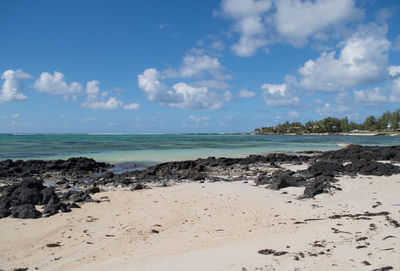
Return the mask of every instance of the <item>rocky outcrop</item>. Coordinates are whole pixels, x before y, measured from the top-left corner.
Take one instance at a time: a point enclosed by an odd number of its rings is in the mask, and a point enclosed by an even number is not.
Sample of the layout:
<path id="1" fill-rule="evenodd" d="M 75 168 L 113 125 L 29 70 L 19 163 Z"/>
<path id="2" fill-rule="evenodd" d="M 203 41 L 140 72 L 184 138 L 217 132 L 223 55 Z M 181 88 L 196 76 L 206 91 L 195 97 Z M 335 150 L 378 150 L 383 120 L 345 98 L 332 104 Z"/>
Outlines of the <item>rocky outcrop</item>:
<path id="1" fill-rule="evenodd" d="M 361 160 L 378 161 L 400 161 L 400 145 L 396 146 L 366 146 L 354 145 L 350 145 L 347 147 L 339 150 L 333 151 L 327 151 L 322 153 L 317 159 L 328 161 L 334 161 L 342 163 L 348 161 L 348 162 Z"/>
<path id="2" fill-rule="evenodd" d="M 61 198 L 56 194 L 54 187 L 47 187 L 43 185 L 43 180 L 32 178 L 27 178 L 18 183 L 15 183 L 9 186 L 4 190 L 0 199 L 0 218 L 8 217 L 9 216 L 17 218 L 38 218 L 44 216 L 50 216 L 58 213 L 59 211 L 64 212 L 70 212 L 69 203 L 67 202 L 76 203 L 74 202 L 92 201 L 91 197 L 83 191 L 78 191 L 70 190 L 63 194 Z M 40 205 L 44 206 L 43 213 L 37 210 L 35 206 Z"/>
<path id="3" fill-rule="evenodd" d="M 351 145 L 346 148 L 336 151 L 331 151 L 325 152 L 320 155 L 316 156 L 311 160 L 311 164 L 307 169 L 296 172 L 290 171 L 277 171 L 270 175 L 262 175 L 257 178 L 256 185 L 268 185 L 269 188 L 276 190 L 288 187 L 305 187 L 304 192 L 301 198 L 312 198 L 319 194 L 328 192 L 339 188 L 333 184 L 338 181 L 335 177 L 345 175 L 349 175 L 353 176 L 357 174 L 379 176 L 390 176 L 394 174 L 400 174 L 400 167 L 389 163 L 376 162 L 382 160 L 399 161 L 400 157 L 400 146 L 381 147 L 373 146 L 374 147 L 366 146 Z"/>
<path id="4" fill-rule="evenodd" d="M 0 187 L 0 218 L 9 216 L 21 218 L 34 218 L 53 215 L 59 212 L 69 212 L 73 208 L 80 208 L 76 203 L 92 202 L 91 194 L 99 193 L 106 186 L 125 187 L 131 191 L 148 188 L 150 183 L 166 186 L 169 181 L 178 182 L 195 181 L 199 182 L 236 181 L 254 181 L 256 185 L 263 185 L 275 191 L 289 187 L 301 187 L 305 189 L 301 198 L 312 198 L 321 193 L 328 193 L 341 188 L 335 185 L 338 176 L 358 174 L 380 176 L 389 176 L 395 174 L 400 174 L 400 167 L 390 163 L 383 163 L 378 161 L 400 161 L 400 146 L 384 147 L 351 145 L 344 149 L 320 153 L 312 152 L 307 155 L 301 155 L 274 153 L 265 156 L 259 155 L 253 155 L 243 158 L 212 158 L 162 163 L 140 170 L 136 170 L 119 174 L 106 171 L 111 165 L 97 162 L 92 159 L 84 158 L 73 158 L 66 160 L 44 161 L 40 160 L 18 161 L 6 160 L 0 162 L 0 177 L 3 181 Z M 281 169 L 282 164 L 292 164 L 297 165 L 308 161 L 309 167 L 305 170 L 292 171 Z M 43 182 L 44 177 L 52 182 L 53 187 L 47 187 Z M 43 213 L 35 209 L 37 205 L 43 205 Z"/>
<path id="5" fill-rule="evenodd" d="M 0 178 L 12 178 L 29 177 L 33 175 L 38 175 L 51 172 L 58 172 L 65 175 L 71 175 L 76 176 L 89 173 L 100 172 L 104 171 L 111 167 L 111 165 L 106 163 L 98 162 L 94 160 L 89 158 L 80 157 L 78 158 L 71 158 L 67 160 L 52 160 L 48 161 L 42 160 L 29 160 L 25 161 L 21 160 L 14 161 L 9 159 L 7 160 L 0 161 Z"/>

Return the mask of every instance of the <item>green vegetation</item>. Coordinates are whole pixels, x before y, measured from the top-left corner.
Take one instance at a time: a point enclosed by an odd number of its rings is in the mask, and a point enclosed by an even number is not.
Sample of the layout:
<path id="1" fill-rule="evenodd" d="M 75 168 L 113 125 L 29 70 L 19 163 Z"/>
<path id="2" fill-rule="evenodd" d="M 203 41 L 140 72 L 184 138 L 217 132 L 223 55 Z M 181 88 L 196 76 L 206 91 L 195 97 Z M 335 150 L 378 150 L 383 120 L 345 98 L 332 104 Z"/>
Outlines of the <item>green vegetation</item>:
<path id="1" fill-rule="evenodd" d="M 367 117 L 363 123 L 359 123 L 349 122 L 348 118 L 339 119 L 330 117 L 317 121 L 309 121 L 304 124 L 297 122 L 286 122 L 273 127 L 263 127 L 255 130 L 255 134 L 276 134 L 293 133 L 297 134 L 318 133 L 346 133 L 353 132 L 357 133 L 370 132 L 395 132 L 400 130 L 400 108 L 393 112 L 388 111 L 378 118 L 371 116 Z"/>

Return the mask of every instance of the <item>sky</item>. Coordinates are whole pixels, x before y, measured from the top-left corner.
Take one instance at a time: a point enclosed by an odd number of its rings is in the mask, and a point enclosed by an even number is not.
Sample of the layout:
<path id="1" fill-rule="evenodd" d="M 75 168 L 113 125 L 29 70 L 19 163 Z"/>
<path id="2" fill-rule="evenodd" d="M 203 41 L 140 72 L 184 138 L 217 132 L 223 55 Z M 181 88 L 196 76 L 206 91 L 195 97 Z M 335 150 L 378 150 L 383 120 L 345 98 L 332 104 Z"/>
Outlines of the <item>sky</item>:
<path id="1" fill-rule="evenodd" d="M 250 132 L 259 127 L 276 125 L 285 121 L 299 121 L 318 120 L 329 116 L 361 122 L 369 115 L 379 116 L 384 112 L 400 109 L 400 2 L 396 0 L 206 0 L 199 1 L 166 0 L 57 0 L 3 0 L 0 4 L 0 133 L 217 133 Z"/>

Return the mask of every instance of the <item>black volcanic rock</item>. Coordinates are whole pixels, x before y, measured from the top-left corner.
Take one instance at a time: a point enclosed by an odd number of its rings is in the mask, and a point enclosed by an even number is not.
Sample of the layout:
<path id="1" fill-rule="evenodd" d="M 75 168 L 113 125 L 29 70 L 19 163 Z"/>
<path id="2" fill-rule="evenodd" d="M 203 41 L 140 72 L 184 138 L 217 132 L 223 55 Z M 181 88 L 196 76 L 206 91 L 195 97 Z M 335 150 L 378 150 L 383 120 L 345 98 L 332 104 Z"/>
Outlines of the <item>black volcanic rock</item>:
<path id="1" fill-rule="evenodd" d="M 312 198 L 319 194 L 326 193 L 327 193 L 332 186 L 331 183 L 337 181 L 333 178 L 328 176 L 321 175 L 314 178 L 306 185 L 303 195 L 303 198 Z"/>
<path id="2" fill-rule="evenodd" d="M 326 160 L 341 162 L 350 161 L 364 160 L 377 161 L 381 160 L 396 161 L 400 161 L 400 145 L 396 146 L 366 146 L 354 145 L 350 145 L 347 147 L 339 150 L 333 151 L 328 151 L 324 152 L 320 155 L 319 159 Z"/>
<path id="3" fill-rule="evenodd" d="M 313 177 L 316 177 L 320 175 L 326 176 L 330 176 L 332 177 L 337 175 L 344 171 L 345 168 L 344 168 L 342 164 L 333 162 L 325 161 L 318 161 L 307 168 L 306 173 L 307 173 Z"/>
<path id="4" fill-rule="evenodd" d="M 48 187 L 41 190 L 42 198 L 41 204 L 44 205 L 48 204 L 48 202 L 53 201 L 59 201 L 58 197 L 55 192 L 54 189 L 54 187 Z"/>
<path id="5" fill-rule="evenodd" d="M 20 205 L 11 207 L 11 217 L 16 218 L 29 219 L 33 219 L 38 218 L 42 216 L 41 212 L 37 211 L 34 205 L 32 204 L 24 204 Z"/>
<path id="6" fill-rule="evenodd" d="M 382 163 L 363 159 L 360 160 L 356 161 L 355 161 L 345 166 L 345 169 L 347 173 L 357 173 L 365 175 L 384 176 L 390 176 L 394 174 L 400 174 L 400 167 L 386 163 Z"/>
<path id="7" fill-rule="evenodd" d="M 24 204 L 41 204 L 42 200 L 42 197 L 41 190 L 45 189 L 45 188 L 42 181 L 39 181 L 33 178 L 28 178 L 16 186 L 10 187 L 8 195 L 9 196 L 19 205 Z"/>
<path id="8" fill-rule="evenodd" d="M 251 164 L 262 163 L 268 163 L 275 166 L 278 163 L 285 163 L 300 164 L 309 161 L 310 157 L 308 156 L 302 156 L 279 153 L 273 153 L 266 156 L 258 155 L 251 155 L 245 158 L 221 158 L 209 157 L 206 159 L 201 159 L 186 161 L 179 161 L 163 163 L 149 167 L 143 170 L 139 170 L 118 174 L 106 174 L 96 180 L 99 183 L 107 183 L 112 182 L 127 186 L 132 183 L 132 177 L 142 182 L 156 182 L 168 180 L 178 180 L 201 181 L 212 177 L 207 176 L 207 172 L 209 169 L 218 168 L 226 169 L 237 166 L 241 166 L 243 168 Z"/>
<path id="9" fill-rule="evenodd" d="M 278 171 L 274 173 L 271 177 L 269 181 L 270 183 L 270 188 L 274 190 L 277 190 L 288 187 L 297 187 L 302 186 L 306 183 L 306 179 L 302 176 L 295 176 L 295 172 L 288 170 L 286 171 Z"/>
<path id="10" fill-rule="evenodd" d="M 11 197 L 7 196 L 3 196 L 1 197 L 0 198 L 0 218 L 9 217 L 7 216 L 11 215 L 11 211 L 10 209 L 12 200 Z"/>
<path id="11" fill-rule="evenodd" d="M 42 213 L 35 209 L 35 205 L 46 205 L 44 212 L 47 216 L 52 215 L 63 209 L 64 203 L 62 203 L 55 192 L 53 187 L 47 187 L 43 186 L 43 181 L 32 178 L 27 178 L 19 183 L 15 183 L 6 188 L 3 192 L 3 196 L 0 197 L 0 219 L 12 215 L 10 216 L 17 218 L 37 218 L 42 216 Z"/>
<path id="12" fill-rule="evenodd" d="M 67 160 L 54 160 L 50 161 L 38 160 L 26 160 L 28 161 L 19 160 L 13 161 L 9 159 L 7 160 L 0 161 L 0 178 L 14 178 L 27 177 L 29 176 L 43 174 L 47 172 L 54 172 L 58 171 L 64 174 L 74 175 L 79 174 L 85 174 L 91 172 L 100 172 L 105 170 L 111 167 L 111 165 L 106 163 L 98 162 L 94 160 L 89 158 L 80 157 L 78 158 L 71 158 Z"/>
<path id="13" fill-rule="evenodd" d="M 57 199 L 53 199 L 49 201 L 43 210 L 43 216 L 47 217 L 53 215 L 57 214 L 60 210 L 63 212 L 69 212 L 71 211 L 66 203 L 62 202 L 61 202 Z"/>

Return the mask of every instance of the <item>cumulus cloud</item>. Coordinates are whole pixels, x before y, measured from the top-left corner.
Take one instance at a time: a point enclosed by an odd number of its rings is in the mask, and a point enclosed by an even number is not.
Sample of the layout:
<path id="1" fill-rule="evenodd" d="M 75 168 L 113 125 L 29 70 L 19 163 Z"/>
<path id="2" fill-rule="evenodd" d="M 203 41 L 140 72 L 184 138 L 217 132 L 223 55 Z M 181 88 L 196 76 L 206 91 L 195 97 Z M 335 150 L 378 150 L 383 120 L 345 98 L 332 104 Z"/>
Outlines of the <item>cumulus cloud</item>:
<path id="1" fill-rule="evenodd" d="M 222 104 L 221 98 L 219 98 L 216 92 L 211 92 L 208 88 L 204 87 L 196 88 L 182 82 L 175 84 L 172 88 L 174 89 L 176 97 L 177 97 L 176 101 L 169 103 L 170 106 L 179 108 L 188 109 L 211 109 L 211 110 L 220 108 Z"/>
<path id="2" fill-rule="evenodd" d="M 9 101 L 22 101 L 27 99 L 27 96 L 20 92 L 23 88 L 23 86 L 22 79 L 26 79 L 31 78 L 31 76 L 21 70 L 7 70 L 2 74 L 1 79 L 5 80 L 2 86 L 2 89 L 0 93 L 0 103 L 6 102 Z"/>
<path id="3" fill-rule="evenodd" d="M 158 97 L 160 92 L 165 88 L 161 83 L 159 80 L 159 72 L 154 68 L 148 68 L 150 69 L 146 69 L 143 73 L 138 75 L 138 86 L 143 89 L 146 93 L 150 101 L 155 101 Z"/>
<path id="4" fill-rule="evenodd" d="M 241 89 L 238 95 L 238 96 L 242 98 L 251 98 L 255 97 L 256 93 L 255 95 L 255 92 L 249 91 L 245 89 Z"/>
<path id="5" fill-rule="evenodd" d="M 216 57 L 212 57 L 201 52 L 197 52 L 201 55 L 195 54 L 188 54 L 183 58 L 183 62 L 179 70 L 169 69 L 163 72 L 163 76 L 170 78 L 197 78 L 202 76 L 206 73 L 210 75 L 211 77 L 219 79 L 223 79 L 226 77 L 221 73 L 225 69 L 220 63 Z"/>
<path id="6" fill-rule="evenodd" d="M 111 97 L 106 101 L 101 100 L 104 99 L 107 93 L 106 92 L 100 93 L 99 86 L 99 81 L 95 80 L 87 82 L 86 87 L 86 93 L 87 97 L 85 102 L 84 102 L 80 105 L 85 108 L 96 109 L 103 109 L 107 110 L 116 109 L 121 106 L 122 106 L 122 102 L 118 100 L 114 97 Z M 101 98 L 98 98 L 100 94 Z"/>
<path id="7" fill-rule="evenodd" d="M 274 21 L 279 34 L 291 41 L 303 41 L 311 36 L 327 29 L 346 22 L 357 19 L 362 18 L 363 14 L 362 10 L 356 8 L 354 0 L 334 0 L 336 1 L 326 0 L 305 1 L 297 0 L 281 0 L 275 1 L 276 9 L 276 13 L 274 16 Z"/>
<path id="8" fill-rule="evenodd" d="M 138 86 L 145 91 L 146 95 L 150 101 L 160 102 L 162 104 L 167 104 L 168 106 L 186 109 L 217 109 L 221 107 L 223 101 L 226 101 L 227 98 L 223 95 L 211 90 L 207 87 L 196 87 L 184 82 L 180 82 L 173 85 L 171 89 L 168 89 L 165 85 L 160 82 L 159 77 L 160 73 L 156 69 L 152 68 L 144 71 L 142 74 L 138 75 Z"/>
<path id="9" fill-rule="evenodd" d="M 343 47 L 336 58 L 336 51 L 327 52 L 323 52 L 320 57 L 315 60 L 308 60 L 299 70 L 299 74 L 301 75 L 300 86 L 307 90 L 333 92 L 343 91 L 353 87 L 380 82 L 384 80 L 387 74 L 386 69 L 388 61 L 388 51 L 391 43 L 385 37 L 387 29 L 384 27 L 380 27 L 374 24 L 362 27 L 343 43 Z"/>
<path id="10" fill-rule="evenodd" d="M 77 94 L 79 94 L 82 90 L 82 85 L 77 82 L 72 82 L 68 85 L 65 81 L 64 75 L 62 73 L 55 71 L 52 76 L 49 72 L 43 72 L 37 80 L 35 81 L 34 86 L 38 91 L 58 95 L 63 95 L 65 99 L 71 96 L 75 99 Z"/>
<path id="11" fill-rule="evenodd" d="M 126 110 L 138 110 L 140 109 L 140 105 L 137 103 L 129 103 L 131 104 L 124 105 L 123 109 L 124 108 Z"/>
<path id="12" fill-rule="evenodd" d="M 382 89 L 378 87 L 375 88 L 370 90 L 366 90 L 362 91 L 362 90 L 357 91 L 356 89 L 354 92 L 354 99 L 357 104 L 365 106 L 372 106 L 377 105 L 380 103 L 387 102 L 387 98 Z"/>
<path id="13" fill-rule="evenodd" d="M 239 41 L 231 46 L 231 50 L 238 56 L 247 57 L 254 55 L 257 50 L 271 43 L 281 40 L 297 45 L 305 43 L 309 37 L 316 39 L 328 38 L 331 30 L 339 29 L 344 25 L 349 22 L 362 19 L 364 14 L 363 10 L 356 8 L 356 0 L 337 0 L 333 1 L 329 0 L 277 0 L 273 1 L 269 0 L 224 0 L 221 2 L 219 15 L 233 20 L 233 30 L 240 35 Z"/>
<path id="14" fill-rule="evenodd" d="M 399 75 L 400 75 L 400 66 L 392 66 L 388 67 L 388 72 L 390 76 L 395 77 Z"/>
<path id="15" fill-rule="evenodd" d="M 157 69 L 153 68 L 148 68 L 143 73 L 138 75 L 138 87 L 144 90 L 147 97 L 149 101 L 153 101 L 157 102 L 166 103 L 177 100 L 177 98 L 174 92 L 170 90 L 168 90 L 167 86 L 161 83 L 161 74 Z"/>
<path id="16" fill-rule="evenodd" d="M 282 107 L 288 107 L 295 106 L 299 105 L 300 99 L 299 101 L 299 97 L 295 96 L 291 90 L 289 88 L 287 84 L 263 84 L 261 88 L 264 90 L 263 95 L 263 97 L 267 105 L 271 106 Z"/>
<path id="17" fill-rule="evenodd" d="M 240 56 L 247 57 L 251 56 L 255 53 L 257 49 L 266 45 L 266 41 L 265 36 L 266 32 L 263 20 L 263 14 L 272 8 L 272 0 L 223 0 L 221 3 L 221 11 L 223 16 L 230 18 L 234 20 L 234 29 L 240 36 L 238 43 L 234 44 L 231 48 L 234 53 Z"/>
<path id="18" fill-rule="evenodd" d="M 138 75 L 138 85 L 145 93 L 149 101 L 159 102 L 163 105 L 186 109 L 219 109 L 224 102 L 232 100 L 233 96 L 229 90 L 231 86 L 225 81 L 230 79 L 230 76 L 224 73 L 225 67 L 219 62 L 217 58 L 206 55 L 202 50 L 191 50 L 183 59 L 181 66 L 177 69 L 170 69 L 162 71 L 152 68 L 146 69 L 143 73 Z M 166 84 L 172 79 L 178 79 L 174 84 Z"/>

